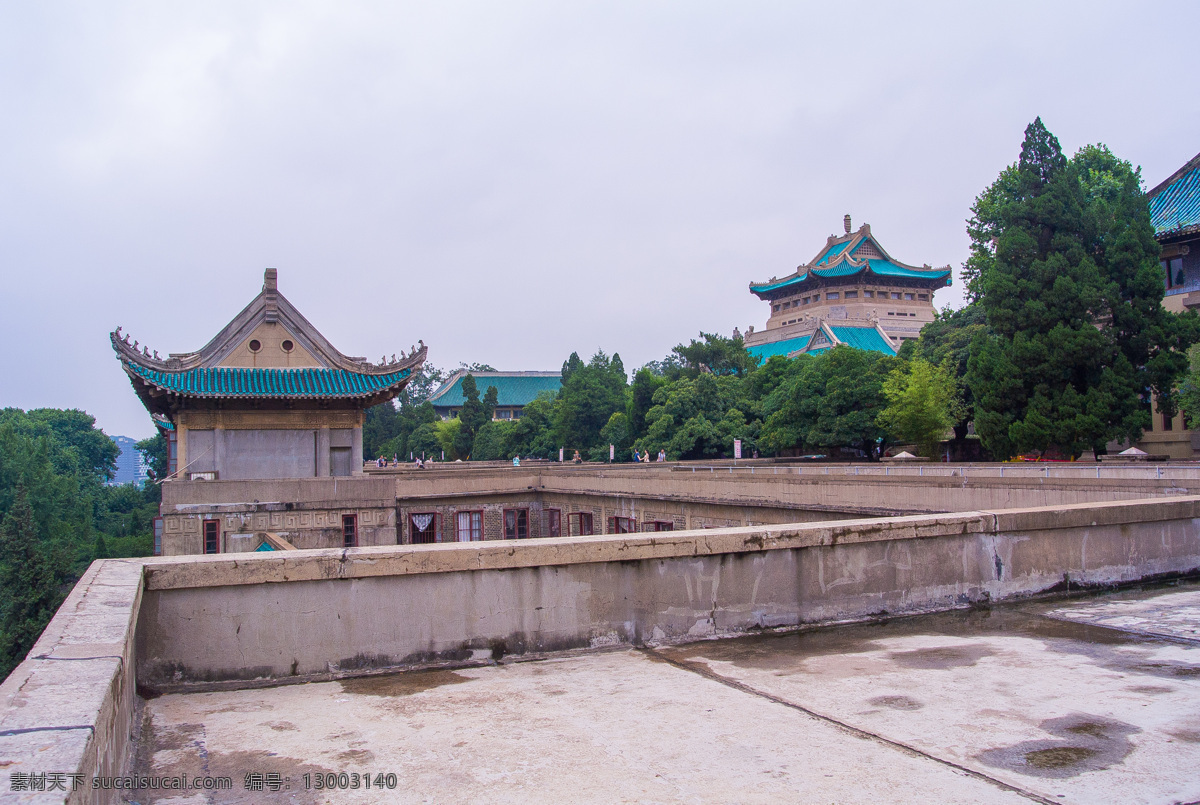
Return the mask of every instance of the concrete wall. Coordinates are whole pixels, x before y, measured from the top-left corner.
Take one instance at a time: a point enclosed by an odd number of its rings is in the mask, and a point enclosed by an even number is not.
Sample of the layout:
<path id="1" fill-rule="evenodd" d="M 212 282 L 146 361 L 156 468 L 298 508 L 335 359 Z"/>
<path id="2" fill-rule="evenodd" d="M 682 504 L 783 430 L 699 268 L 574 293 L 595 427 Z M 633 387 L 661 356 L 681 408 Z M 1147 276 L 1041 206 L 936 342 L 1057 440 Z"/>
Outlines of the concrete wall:
<path id="1" fill-rule="evenodd" d="M 257 555 L 253 558 L 211 557 L 147 562 L 146 592 L 139 623 L 139 680 L 156 687 L 250 679 L 299 679 L 346 672 L 647 641 L 673 642 L 758 629 L 941 609 L 1043 592 L 1067 585 L 1105 585 L 1162 574 L 1195 572 L 1200 566 L 1200 497 L 1182 499 L 820 523 L 594 538 L 565 538 L 526 543 L 480 543 Z"/>
<path id="2" fill-rule="evenodd" d="M 139 560 L 106 560 L 94 562 L 64 602 L 27 657 L 0 686 L 0 801 L 17 802 L 121 803 L 119 791 L 91 791 L 92 777 L 123 774 L 128 766 L 130 743 L 135 723 L 135 625 L 141 601 L 143 567 Z M 83 774 L 85 787 L 74 793 L 13 794 L 10 781 L 13 772 L 35 773 L 58 772 Z"/>

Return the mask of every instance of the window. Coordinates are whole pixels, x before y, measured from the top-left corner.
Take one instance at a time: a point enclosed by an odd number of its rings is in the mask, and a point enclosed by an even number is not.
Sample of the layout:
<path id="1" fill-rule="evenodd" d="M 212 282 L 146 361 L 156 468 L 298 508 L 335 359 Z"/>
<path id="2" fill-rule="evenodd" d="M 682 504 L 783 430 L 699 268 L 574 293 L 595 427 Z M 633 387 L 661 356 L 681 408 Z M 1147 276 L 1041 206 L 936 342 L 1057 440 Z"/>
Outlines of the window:
<path id="1" fill-rule="evenodd" d="M 512 411 L 509 409 L 502 409 L 504 410 L 497 409 L 495 412 L 495 419 L 500 420 L 507 420 L 512 419 Z"/>
<path id="2" fill-rule="evenodd" d="M 1162 419 L 1162 427 L 1164 431 L 1173 431 L 1173 417 L 1165 413 L 1161 415 Z"/>
<path id="3" fill-rule="evenodd" d="M 916 300 L 915 299 L 915 295 L 912 293 L 905 293 L 904 295 L 904 299 L 910 301 Z"/>
<path id="4" fill-rule="evenodd" d="M 290 340 L 286 339 L 281 342 L 281 348 L 286 352 L 291 352 L 294 348 L 294 343 Z"/>
<path id="5" fill-rule="evenodd" d="M 568 514 L 568 531 L 570 536 L 589 536 L 593 534 L 593 515 L 589 512 L 576 512 Z"/>
<path id="6" fill-rule="evenodd" d="M 858 298 L 858 291 L 846 291 L 845 294 L 845 298 L 848 299 L 854 298 Z"/>
<path id="7" fill-rule="evenodd" d="M 645 523 L 644 528 L 645 531 L 654 532 L 673 531 L 674 524 L 673 521 L 660 521 L 656 520 Z"/>
<path id="8" fill-rule="evenodd" d="M 791 301 L 787 301 L 783 303 L 783 308 L 784 310 L 788 309 L 793 306 Z"/>
<path id="9" fill-rule="evenodd" d="M 780 312 L 781 308 L 781 305 L 777 304 L 776 303 L 773 307 L 774 312 Z"/>
<path id="10" fill-rule="evenodd" d="M 168 453 L 168 475 L 174 475 L 178 469 L 178 444 L 177 433 L 174 429 L 167 433 Z"/>
<path id="11" fill-rule="evenodd" d="M 839 300 L 839 292 L 826 293 L 826 300 Z"/>
<path id="12" fill-rule="evenodd" d="M 929 295 L 927 294 L 918 294 L 918 300 L 923 301 L 928 301 L 929 299 Z"/>
<path id="13" fill-rule="evenodd" d="M 545 535 L 549 537 L 561 537 L 561 511 L 557 509 L 545 509 L 547 523 Z"/>
<path id="14" fill-rule="evenodd" d="M 482 528 L 482 521 L 483 517 L 481 511 L 458 512 L 456 517 L 457 531 L 457 538 L 458 542 L 481 541 L 483 537 Z"/>
<path id="15" fill-rule="evenodd" d="M 611 534 L 636 533 L 636 522 L 634 518 L 624 517 L 608 517 L 608 528 L 607 533 Z"/>
<path id="16" fill-rule="evenodd" d="M 507 509 L 503 511 L 504 517 L 504 539 L 523 539 L 528 538 L 528 509 Z"/>
<path id="17" fill-rule="evenodd" d="M 1186 276 L 1183 269 L 1183 262 L 1182 257 L 1176 257 L 1166 260 L 1162 260 L 1161 264 L 1166 274 L 1166 288 L 1170 289 L 1186 284 Z"/>
<path id="18" fill-rule="evenodd" d="M 802 305 L 806 305 L 810 304 L 810 297 L 803 297 L 801 301 Z"/>
<path id="19" fill-rule="evenodd" d="M 409 517 L 410 529 L 410 543 L 415 544 L 431 544 L 439 541 L 440 522 L 435 512 L 426 513 L 410 513 Z"/>
<path id="20" fill-rule="evenodd" d="M 354 547 L 358 547 L 357 518 L 357 514 L 347 514 L 342 516 L 342 524 L 343 546 L 347 548 Z"/>
<path id="21" fill-rule="evenodd" d="M 873 298 L 875 293 L 871 290 L 864 290 L 863 293 L 864 297 L 869 298 Z"/>
<path id="22" fill-rule="evenodd" d="M 896 300 L 902 299 L 901 298 L 901 294 L 897 292 L 891 292 L 890 294 L 890 298 Z"/>
<path id="23" fill-rule="evenodd" d="M 257 352 L 261 350 L 261 343 L 257 339 L 253 339 L 248 342 L 248 347 L 251 352 Z"/>
<path id="24" fill-rule="evenodd" d="M 218 520 L 204 520 L 203 525 L 204 554 L 216 554 L 220 552 L 220 525 Z"/>
<path id="25" fill-rule="evenodd" d="M 153 520 L 153 528 L 154 540 L 153 555 L 158 556 L 162 556 L 163 527 L 163 518 L 157 515 Z"/>

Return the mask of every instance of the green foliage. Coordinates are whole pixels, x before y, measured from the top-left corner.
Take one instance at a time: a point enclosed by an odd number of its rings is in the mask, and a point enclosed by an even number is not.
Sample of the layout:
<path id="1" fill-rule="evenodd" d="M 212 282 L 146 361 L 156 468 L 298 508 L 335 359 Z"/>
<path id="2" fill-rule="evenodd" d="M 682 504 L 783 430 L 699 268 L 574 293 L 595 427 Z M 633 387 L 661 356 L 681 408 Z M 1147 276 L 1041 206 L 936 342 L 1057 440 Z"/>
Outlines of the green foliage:
<path id="1" fill-rule="evenodd" d="M 509 459 L 520 453 L 513 449 L 514 435 L 517 425 L 516 421 L 488 421 L 480 429 L 475 438 L 471 460 L 488 461 Z"/>
<path id="2" fill-rule="evenodd" d="M 614 457 L 619 462 L 629 461 L 632 457 L 632 441 L 633 441 L 630 418 L 626 413 L 616 412 L 610 416 L 608 423 L 600 431 L 601 443 L 597 448 L 607 451 L 607 445 L 612 445 L 614 449 Z M 607 460 L 607 453 L 603 453 L 603 459 Z"/>
<path id="3" fill-rule="evenodd" d="M 554 432 L 557 443 L 569 450 L 579 449 L 585 451 L 597 446 L 607 450 L 607 443 L 602 440 L 601 431 L 614 413 L 626 411 L 627 378 L 619 355 L 614 354 L 611 359 L 602 351 L 598 351 L 586 365 L 575 352 L 563 365 L 562 375 L 563 380 L 554 410 Z"/>
<path id="4" fill-rule="evenodd" d="M 456 451 L 455 446 L 459 439 L 459 435 L 462 425 L 460 417 L 448 420 L 438 421 L 430 426 L 434 434 L 435 444 L 425 453 L 428 458 L 443 452 L 447 460 L 467 460 L 469 455 L 460 454 Z"/>
<path id="5" fill-rule="evenodd" d="M 814 356 L 802 356 L 792 362 L 787 375 L 763 402 L 764 421 L 761 440 L 768 449 L 779 450 L 792 448 L 815 449 L 850 447 L 860 450 L 870 460 L 877 460 L 890 434 L 877 423 L 877 415 L 887 404 L 882 390 L 884 379 L 903 359 L 841 346 Z"/>
<path id="6" fill-rule="evenodd" d="M 554 392 L 545 391 L 541 393 L 536 399 L 524 406 L 521 417 L 513 422 L 508 448 L 511 455 L 556 459 L 558 455 L 559 444 L 554 437 L 553 422 L 555 421 L 557 402 Z"/>
<path id="7" fill-rule="evenodd" d="M 71 584 L 95 557 L 146 555 L 152 550 L 151 520 L 157 513 L 160 488 L 151 482 L 143 491 L 132 485 L 106 486 L 104 482 L 112 476 L 118 449 L 84 411 L 41 409 L 27 412 L 11 408 L 0 411 L 0 519 L 4 544 L 0 551 L 0 675 L 5 675 L 24 656 Z"/>
<path id="8" fill-rule="evenodd" d="M 438 427 L 457 428 L 457 420 L 452 420 L 444 423 L 439 420 L 424 423 L 415 429 L 408 440 L 406 456 L 410 454 L 415 458 L 426 457 L 439 457 L 444 449 L 448 459 L 456 458 L 452 452 L 453 440 L 453 433 L 448 433 L 444 441 Z"/>
<path id="9" fill-rule="evenodd" d="M 24 658 L 65 596 L 62 584 L 70 579 L 60 555 L 45 550 L 40 539 L 33 509 L 24 486 L 18 486 L 12 503 L 0 524 L 0 587 L 3 591 L 0 607 L 0 676 L 5 676 Z"/>
<path id="10" fill-rule="evenodd" d="M 1068 163 L 1055 140 L 1038 119 L 1028 127 L 1020 158 L 977 201 L 969 227 L 975 276 L 969 282 L 987 318 L 987 331 L 972 336 L 966 382 L 974 398 L 976 429 L 987 448 L 998 457 L 1056 447 L 1067 453 L 1102 447 L 1111 439 L 1137 439 L 1150 421 L 1146 387 L 1158 392 L 1161 408 L 1172 411 L 1174 382 L 1186 365 L 1185 350 L 1200 335 L 1194 315 L 1176 316 L 1163 310 L 1158 254 L 1139 173 L 1102 146 L 1086 146 Z"/>
<path id="11" fill-rule="evenodd" d="M 166 479 L 168 472 L 169 465 L 168 444 L 166 438 L 157 430 L 155 436 L 137 442 L 135 448 L 145 456 L 149 467 L 147 485 L 154 485 Z"/>
<path id="12" fill-rule="evenodd" d="M 476 435 L 485 424 L 490 421 L 496 404 L 497 394 L 495 387 L 489 387 L 483 400 L 480 399 L 476 381 L 473 375 L 468 373 L 461 382 L 461 387 L 464 398 L 464 402 L 457 419 L 460 423 L 452 445 L 454 456 L 465 459 L 471 457 Z"/>
<path id="13" fill-rule="evenodd" d="M 918 340 L 904 342 L 899 355 L 907 359 L 919 358 L 949 370 L 956 381 L 962 405 L 958 408 L 961 417 L 953 424 L 956 439 L 966 438 L 968 424 L 974 417 L 974 396 L 965 384 L 971 344 L 977 334 L 985 334 L 987 330 L 985 313 L 981 304 L 972 303 L 958 310 L 946 309 L 937 313 L 934 320 L 923 327 Z"/>
<path id="14" fill-rule="evenodd" d="M 915 358 L 911 362 L 893 369 L 886 378 L 882 390 L 888 404 L 878 417 L 878 423 L 900 441 L 916 443 L 920 455 L 935 458 L 938 443 L 955 423 L 961 420 L 963 406 L 958 391 L 956 379 L 949 369 L 950 365 L 937 366 L 921 358 Z"/>
<path id="15" fill-rule="evenodd" d="M 734 375 L 741 377 L 753 370 L 759 361 L 748 353 L 740 336 L 733 338 L 726 338 L 719 335 L 701 332 L 702 341 L 691 340 L 689 344 L 676 346 L 673 351 L 689 375 L 693 377 L 707 370 L 716 375 Z"/>
<path id="16" fill-rule="evenodd" d="M 1189 363 L 1188 371 L 1183 374 L 1175 391 L 1179 407 L 1185 415 L 1190 427 L 1195 427 L 1194 423 L 1200 422 L 1200 345 L 1194 345 L 1186 352 Z"/>
<path id="17" fill-rule="evenodd" d="M 654 394 L 654 405 L 646 415 L 646 432 L 633 446 L 654 453 L 664 449 L 670 460 L 698 459 L 732 455 L 733 439 L 743 439 L 747 453 L 753 449 L 758 426 L 750 427 L 743 409 L 758 410 L 753 401 L 745 398 L 744 393 L 749 386 L 745 381 L 733 375 L 718 377 L 711 374 L 701 374 L 693 379 L 684 377 L 661 386 Z"/>
<path id="18" fill-rule="evenodd" d="M 630 387 L 627 415 L 629 420 L 628 427 L 632 439 L 644 435 L 646 427 L 646 415 L 654 404 L 653 399 L 655 392 L 668 382 L 662 377 L 654 374 L 650 369 L 642 367 L 635 375 Z"/>

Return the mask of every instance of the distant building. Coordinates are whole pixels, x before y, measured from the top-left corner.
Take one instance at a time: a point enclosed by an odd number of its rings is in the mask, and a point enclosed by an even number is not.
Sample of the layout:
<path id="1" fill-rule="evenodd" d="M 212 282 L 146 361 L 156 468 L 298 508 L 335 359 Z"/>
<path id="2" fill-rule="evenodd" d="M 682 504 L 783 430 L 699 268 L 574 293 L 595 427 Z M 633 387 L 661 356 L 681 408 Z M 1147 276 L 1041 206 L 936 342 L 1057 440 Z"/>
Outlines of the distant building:
<path id="1" fill-rule="evenodd" d="M 143 487 L 148 477 L 149 466 L 143 454 L 136 447 L 137 440 L 124 436 L 116 436 L 111 439 L 116 443 L 120 451 L 116 463 L 116 473 L 113 479 L 109 481 L 109 485 L 136 484 L 139 488 Z"/>
<path id="2" fill-rule="evenodd" d="M 867 223 L 852 232 L 849 214 L 844 218 L 844 236 L 831 236 L 811 262 L 802 265 L 788 276 L 750 285 L 751 292 L 770 304 L 770 313 L 765 329 L 756 332 L 752 326 L 743 338 L 749 352 L 762 360 L 778 354 L 787 356 L 820 352 L 841 344 L 893 354 L 903 341 L 917 338 L 922 327 L 934 319 L 933 293 L 952 282 L 952 267 L 935 268 L 905 264 L 891 257 L 873 236 Z"/>
<path id="3" fill-rule="evenodd" d="M 1163 304 L 1166 309 L 1176 313 L 1200 308 L 1200 153 L 1147 194 L 1155 236 L 1162 248 L 1161 265 L 1165 294 Z M 1165 454 L 1175 458 L 1200 458 L 1200 431 L 1186 429 L 1182 412 L 1171 418 L 1152 410 L 1152 428 L 1144 433 L 1137 446 L 1151 454 Z"/>
<path id="4" fill-rule="evenodd" d="M 493 420 L 508 420 L 521 418 L 523 407 L 535 399 L 543 392 L 557 393 L 562 384 L 561 371 L 475 372 L 460 370 L 454 373 L 428 398 L 439 417 L 445 419 L 457 417 L 465 400 L 462 391 L 462 381 L 469 372 L 475 379 L 481 400 L 491 385 L 497 388 L 497 405 L 493 415 Z"/>

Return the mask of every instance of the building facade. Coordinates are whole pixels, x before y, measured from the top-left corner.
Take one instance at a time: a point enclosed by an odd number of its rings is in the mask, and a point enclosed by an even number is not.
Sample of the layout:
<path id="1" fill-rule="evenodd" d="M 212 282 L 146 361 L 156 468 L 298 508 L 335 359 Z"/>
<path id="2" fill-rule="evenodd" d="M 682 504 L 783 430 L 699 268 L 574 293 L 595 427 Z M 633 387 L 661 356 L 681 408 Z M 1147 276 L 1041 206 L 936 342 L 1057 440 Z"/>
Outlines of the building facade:
<path id="1" fill-rule="evenodd" d="M 1164 287 L 1164 308 L 1177 313 L 1200 308 L 1200 153 L 1147 193 L 1156 238 L 1162 248 L 1160 262 Z M 1170 417 L 1152 410 L 1152 426 L 1138 442 L 1138 447 L 1147 453 L 1180 458 L 1200 458 L 1200 431 L 1186 429 L 1182 412 Z"/>
<path id="2" fill-rule="evenodd" d="M 469 372 L 464 369 L 453 373 L 429 398 L 438 416 L 444 420 L 457 417 L 465 401 L 462 389 L 462 382 L 469 373 L 474 377 L 481 400 L 488 388 L 494 386 L 497 390 L 497 404 L 493 414 L 493 420 L 508 420 L 520 418 L 523 408 L 544 392 L 556 394 L 562 385 L 561 371 L 531 371 L 509 372 L 487 371 Z"/>
<path id="3" fill-rule="evenodd" d="M 923 326 L 934 319 L 933 292 L 952 283 L 952 268 L 908 265 L 891 257 L 873 236 L 868 223 L 852 232 L 850 215 L 846 215 L 843 236 L 831 235 L 817 255 L 788 276 L 750 285 L 750 292 L 771 305 L 766 327 L 758 332 L 751 326 L 743 337 L 747 350 L 760 359 L 817 352 L 842 344 L 893 354 L 904 341 L 917 338 Z"/>

